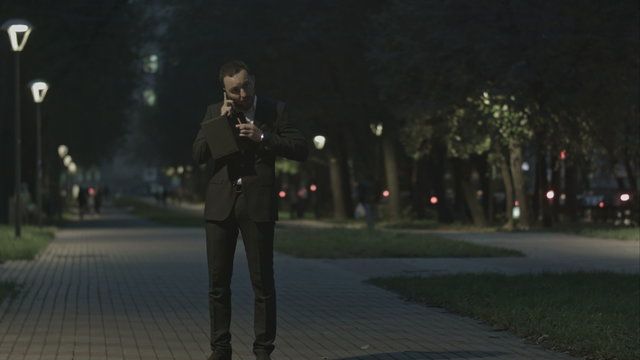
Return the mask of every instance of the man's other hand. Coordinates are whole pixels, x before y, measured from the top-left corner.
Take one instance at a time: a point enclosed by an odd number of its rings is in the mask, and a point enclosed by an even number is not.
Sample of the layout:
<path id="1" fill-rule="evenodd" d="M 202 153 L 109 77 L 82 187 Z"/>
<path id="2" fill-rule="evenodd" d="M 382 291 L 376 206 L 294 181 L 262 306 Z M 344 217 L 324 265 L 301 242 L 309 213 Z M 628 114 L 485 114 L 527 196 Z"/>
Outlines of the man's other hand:
<path id="1" fill-rule="evenodd" d="M 236 124 L 236 129 L 237 127 L 240 131 L 239 136 L 243 137 L 247 137 L 252 140 L 256 142 L 260 142 L 261 140 L 261 135 L 263 134 L 262 130 L 253 124 L 245 123 L 241 124 Z"/>

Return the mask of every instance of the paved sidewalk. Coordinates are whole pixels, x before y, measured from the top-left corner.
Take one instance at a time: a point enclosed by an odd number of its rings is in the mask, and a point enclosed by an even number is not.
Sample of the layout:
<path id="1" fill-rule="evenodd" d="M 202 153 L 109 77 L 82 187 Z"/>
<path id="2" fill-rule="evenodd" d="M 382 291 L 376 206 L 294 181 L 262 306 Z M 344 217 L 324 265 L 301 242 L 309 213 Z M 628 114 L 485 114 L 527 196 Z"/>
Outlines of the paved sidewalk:
<path id="1" fill-rule="evenodd" d="M 11 261 L 0 265 L 0 281 L 15 281 L 23 284 L 23 290 L 14 301 L 0 304 L 0 359 L 22 360 L 28 359 L 205 359 L 208 355 L 208 315 L 204 234 L 203 229 L 161 227 L 108 208 L 101 217 L 91 217 L 74 227 L 63 230 L 45 252 L 36 261 Z M 361 283 L 367 276 L 327 261 L 298 259 L 276 254 L 276 278 L 278 290 L 279 323 L 277 345 L 273 360 L 412 360 L 445 359 L 526 360 L 576 359 L 563 354 L 550 352 L 471 318 L 454 315 L 440 309 L 407 302 L 390 292 Z M 251 360 L 253 299 L 243 249 L 239 241 L 233 285 L 234 316 L 232 325 L 234 360 Z"/>

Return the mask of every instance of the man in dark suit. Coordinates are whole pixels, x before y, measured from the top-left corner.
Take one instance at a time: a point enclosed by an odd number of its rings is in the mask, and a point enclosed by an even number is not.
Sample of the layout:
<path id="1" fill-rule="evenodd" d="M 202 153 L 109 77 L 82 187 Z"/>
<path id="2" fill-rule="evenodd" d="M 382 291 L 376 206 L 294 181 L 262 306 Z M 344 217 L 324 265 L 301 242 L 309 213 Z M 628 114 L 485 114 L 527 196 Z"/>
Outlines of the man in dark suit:
<path id="1" fill-rule="evenodd" d="M 255 79 L 247 66 L 242 61 L 231 61 L 220 67 L 219 80 L 224 89 L 224 101 L 208 107 L 204 121 L 227 119 L 233 115 L 233 124 L 238 131 L 237 140 L 240 151 L 217 158 L 213 158 L 208 144 L 201 128 L 193 144 L 193 157 L 197 163 L 213 162 L 213 174 L 207 185 L 205 205 L 205 222 L 209 276 L 209 300 L 210 304 L 212 360 L 231 360 L 230 332 L 231 304 L 230 285 L 238 231 L 242 234 L 255 298 L 254 317 L 255 341 L 252 348 L 257 360 L 269 360 L 276 334 L 276 299 L 273 269 L 273 246 L 275 222 L 278 218 L 275 176 L 275 157 L 280 156 L 299 161 L 305 160 L 308 153 L 307 142 L 288 117 L 285 103 L 255 96 Z"/>

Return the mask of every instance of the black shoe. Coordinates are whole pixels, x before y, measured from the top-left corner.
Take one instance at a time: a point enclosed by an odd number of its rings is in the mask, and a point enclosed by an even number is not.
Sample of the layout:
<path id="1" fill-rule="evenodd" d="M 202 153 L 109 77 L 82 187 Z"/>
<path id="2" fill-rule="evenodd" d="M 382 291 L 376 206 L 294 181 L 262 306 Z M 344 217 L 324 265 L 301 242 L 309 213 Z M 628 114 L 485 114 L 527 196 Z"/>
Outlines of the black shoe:
<path id="1" fill-rule="evenodd" d="M 209 360 L 231 360 L 231 351 L 214 351 L 210 356 L 208 359 Z"/>

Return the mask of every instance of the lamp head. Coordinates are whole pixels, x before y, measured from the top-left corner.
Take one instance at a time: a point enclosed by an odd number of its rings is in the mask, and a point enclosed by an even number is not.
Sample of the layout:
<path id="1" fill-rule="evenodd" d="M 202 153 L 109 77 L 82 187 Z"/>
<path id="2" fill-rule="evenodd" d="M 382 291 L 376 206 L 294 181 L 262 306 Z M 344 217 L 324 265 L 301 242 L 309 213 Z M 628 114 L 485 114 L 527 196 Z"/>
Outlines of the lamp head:
<path id="1" fill-rule="evenodd" d="M 30 33 L 33 28 L 31 24 L 27 21 L 22 19 L 12 19 L 5 22 L 2 26 L 3 30 L 7 31 L 13 52 L 18 52 L 22 51 L 26 43 Z"/>
<path id="2" fill-rule="evenodd" d="M 326 139 L 325 137 L 321 135 L 318 135 L 314 137 L 313 142 L 315 147 L 319 150 L 323 149 L 325 145 Z"/>
<path id="3" fill-rule="evenodd" d="M 45 81 L 41 79 L 37 79 L 32 81 L 29 83 L 30 90 L 31 88 L 33 98 L 35 103 L 41 103 L 43 102 L 49 87 L 48 83 Z"/>

